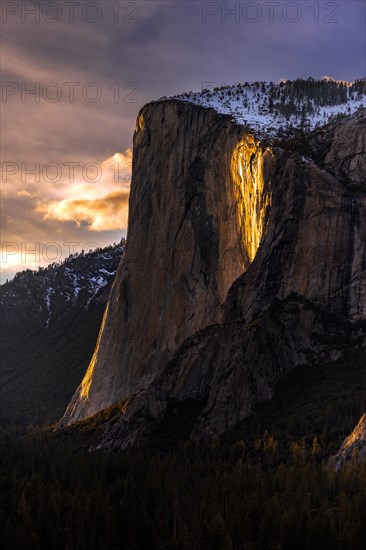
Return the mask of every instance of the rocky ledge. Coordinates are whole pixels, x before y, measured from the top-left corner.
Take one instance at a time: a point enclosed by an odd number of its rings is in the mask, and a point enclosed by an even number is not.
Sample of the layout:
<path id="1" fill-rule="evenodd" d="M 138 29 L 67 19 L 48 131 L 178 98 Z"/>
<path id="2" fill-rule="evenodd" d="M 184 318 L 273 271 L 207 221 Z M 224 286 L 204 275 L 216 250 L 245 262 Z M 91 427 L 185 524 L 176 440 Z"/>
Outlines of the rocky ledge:
<path id="1" fill-rule="evenodd" d="M 342 468 L 353 459 L 357 461 L 366 460 L 366 412 L 361 418 L 357 425 L 350 435 L 346 438 L 337 454 L 330 461 L 331 465 L 335 467 L 336 471 Z"/>

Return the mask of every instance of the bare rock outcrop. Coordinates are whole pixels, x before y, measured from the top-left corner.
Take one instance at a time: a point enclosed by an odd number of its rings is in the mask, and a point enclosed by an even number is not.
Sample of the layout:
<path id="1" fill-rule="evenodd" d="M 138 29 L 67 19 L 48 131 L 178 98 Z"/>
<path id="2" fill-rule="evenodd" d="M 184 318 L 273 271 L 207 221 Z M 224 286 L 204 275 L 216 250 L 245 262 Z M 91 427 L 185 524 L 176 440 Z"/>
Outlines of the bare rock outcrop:
<path id="1" fill-rule="evenodd" d="M 361 109 L 351 117 L 341 122 L 334 122 L 325 127 L 318 130 L 314 133 L 309 141 L 309 145 L 312 152 L 317 161 L 328 171 L 329 171 L 351 189 L 357 190 L 358 189 L 366 191 L 366 124 L 365 109 Z"/>
<path id="2" fill-rule="evenodd" d="M 347 463 L 353 459 L 357 461 L 361 461 L 366 459 L 366 412 L 361 418 L 357 425 L 349 436 L 345 440 L 336 455 L 330 459 L 330 463 L 337 471 L 344 467 Z"/>

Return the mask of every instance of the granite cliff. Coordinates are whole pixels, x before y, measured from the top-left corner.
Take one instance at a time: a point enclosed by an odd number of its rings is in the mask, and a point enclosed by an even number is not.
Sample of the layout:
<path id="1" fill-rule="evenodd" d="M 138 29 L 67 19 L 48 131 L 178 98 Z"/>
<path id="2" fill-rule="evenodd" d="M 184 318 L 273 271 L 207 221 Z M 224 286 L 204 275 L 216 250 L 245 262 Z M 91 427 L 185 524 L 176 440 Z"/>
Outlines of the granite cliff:
<path id="1" fill-rule="evenodd" d="M 306 157 L 299 146 L 283 148 L 257 136 L 250 129 L 215 111 L 177 99 L 154 102 L 141 109 L 136 124 L 127 249 L 118 270 L 91 363 L 61 422 L 63 426 L 82 420 L 118 402 L 122 404 L 118 418 L 105 429 L 102 446 L 124 448 L 148 443 L 157 427 L 174 407 L 189 401 L 195 411 L 190 430 L 191 437 L 209 436 L 221 432 L 250 414 L 256 403 L 271 398 L 277 380 L 296 366 L 337 359 L 347 348 L 365 345 L 366 293 L 366 128 L 364 109 L 308 134 L 306 138 Z"/>
<path id="2" fill-rule="evenodd" d="M 250 265 L 266 226 L 271 195 L 269 176 L 274 157 L 271 149 L 262 147 L 251 134 L 243 134 L 243 129 L 217 113 L 187 104 L 171 101 L 147 106 L 139 115 L 134 140 L 133 184 L 131 190 L 129 228 L 126 257 L 119 268 L 98 344 L 87 374 L 67 414 L 72 421 L 84 418 L 115 402 L 129 397 L 149 384 L 161 368 L 187 339 L 205 327 L 222 321 L 224 304 L 231 285 Z"/>

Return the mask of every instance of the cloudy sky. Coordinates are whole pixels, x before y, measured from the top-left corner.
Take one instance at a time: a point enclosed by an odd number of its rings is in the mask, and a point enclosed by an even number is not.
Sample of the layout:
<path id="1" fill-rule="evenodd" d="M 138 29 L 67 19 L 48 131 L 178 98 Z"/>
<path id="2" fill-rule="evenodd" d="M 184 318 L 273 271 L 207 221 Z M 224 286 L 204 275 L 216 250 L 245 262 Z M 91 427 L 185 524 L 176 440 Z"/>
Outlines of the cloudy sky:
<path id="1" fill-rule="evenodd" d="M 1 5 L 2 27 L 1 50 L 2 75 L 1 122 L 2 170 L 1 183 L 2 197 L 1 240 L 2 280 L 27 267 L 33 268 L 58 259 L 70 250 L 88 249 L 118 241 L 126 234 L 133 133 L 137 112 L 147 102 L 160 97 L 210 86 L 240 82 L 330 75 L 337 79 L 352 80 L 366 75 L 366 4 L 365 0 L 288 2 L 280 1 L 208 2 L 179 0 L 109 1 L 60 0 L 49 2 L 28 2 L 4 1 Z"/>

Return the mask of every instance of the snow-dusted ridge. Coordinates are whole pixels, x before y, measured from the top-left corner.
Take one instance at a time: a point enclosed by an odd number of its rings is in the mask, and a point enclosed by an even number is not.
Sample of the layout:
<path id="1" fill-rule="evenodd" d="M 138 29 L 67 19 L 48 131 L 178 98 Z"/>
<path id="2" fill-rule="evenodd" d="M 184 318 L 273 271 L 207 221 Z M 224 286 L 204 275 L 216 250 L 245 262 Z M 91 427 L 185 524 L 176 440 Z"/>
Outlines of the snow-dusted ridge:
<path id="1" fill-rule="evenodd" d="M 18 318 L 26 318 L 30 310 L 34 316 L 35 308 L 39 314 L 38 318 L 39 324 L 47 328 L 59 316 L 64 313 L 65 309 L 79 308 L 88 309 L 112 283 L 120 260 L 125 250 L 126 244 L 124 238 L 120 243 L 92 251 L 72 254 L 61 262 L 34 270 L 27 269 L 16 274 L 12 280 L 0 286 L 0 305 L 5 316 L 9 320 L 14 315 Z"/>
<path id="2" fill-rule="evenodd" d="M 190 92 L 164 99 L 175 99 L 214 109 L 221 114 L 230 115 L 238 124 L 250 127 L 260 137 L 273 138 L 300 130 L 309 131 L 322 126 L 340 116 L 352 114 L 361 108 L 366 106 L 366 77 L 353 82 L 337 81 L 325 76 L 321 81 L 311 78 L 305 80 L 301 79 L 277 83 L 271 83 L 261 82 L 236 84 L 232 86 L 224 86 L 196 93 Z"/>

